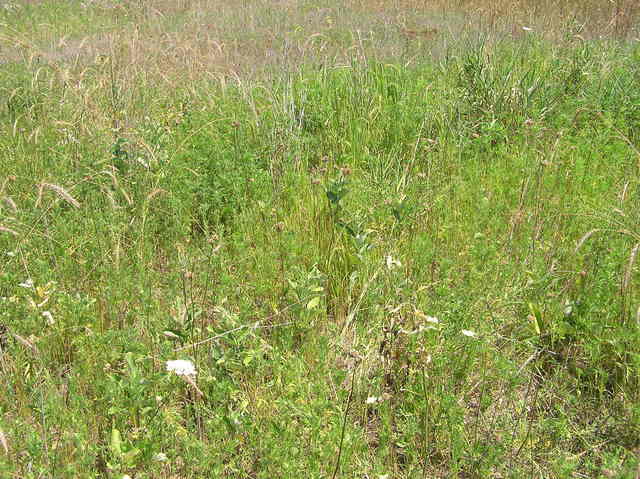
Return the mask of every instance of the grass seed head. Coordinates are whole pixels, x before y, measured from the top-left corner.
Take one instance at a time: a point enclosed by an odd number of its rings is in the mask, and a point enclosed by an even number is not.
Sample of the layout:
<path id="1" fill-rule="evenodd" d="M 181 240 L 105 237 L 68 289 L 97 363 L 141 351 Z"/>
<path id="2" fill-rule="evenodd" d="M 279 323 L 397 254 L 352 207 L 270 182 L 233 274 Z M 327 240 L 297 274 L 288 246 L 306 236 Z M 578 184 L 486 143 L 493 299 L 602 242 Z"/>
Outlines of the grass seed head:
<path id="1" fill-rule="evenodd" d="M 76 208 L 80 208 L 80 203 L 66 190 L 62 187 L 58 185 L 50 183 L 41 183 L 40 188 L 40 192 L 44 189 L 48 189 L 52 191 L 58 195 L 58 196 L 69 204 Z M 37 201 L 39 202 L 41 192 Z"/>

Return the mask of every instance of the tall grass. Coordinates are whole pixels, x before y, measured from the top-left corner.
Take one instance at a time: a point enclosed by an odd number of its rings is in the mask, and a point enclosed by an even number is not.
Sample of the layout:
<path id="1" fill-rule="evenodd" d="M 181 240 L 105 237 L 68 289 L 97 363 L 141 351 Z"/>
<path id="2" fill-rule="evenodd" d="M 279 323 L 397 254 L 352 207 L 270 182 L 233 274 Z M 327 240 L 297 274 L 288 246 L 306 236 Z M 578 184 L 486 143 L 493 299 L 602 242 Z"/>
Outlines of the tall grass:
<path id="1" fill-rule="evenodd" d="M 383 2 L 281 3 L 183 2 L 8 2 L 0 18 L 0 295 L 0 470 L 2 477 L 390 477 L 636 477 L 639 432 L 638 295 L 637 287 L 640 90 L 637 8 L 633 2 L 490 2 Z M 174 373 L 177 359 L 190 360 L 196 369 L 179 377 Z"/>

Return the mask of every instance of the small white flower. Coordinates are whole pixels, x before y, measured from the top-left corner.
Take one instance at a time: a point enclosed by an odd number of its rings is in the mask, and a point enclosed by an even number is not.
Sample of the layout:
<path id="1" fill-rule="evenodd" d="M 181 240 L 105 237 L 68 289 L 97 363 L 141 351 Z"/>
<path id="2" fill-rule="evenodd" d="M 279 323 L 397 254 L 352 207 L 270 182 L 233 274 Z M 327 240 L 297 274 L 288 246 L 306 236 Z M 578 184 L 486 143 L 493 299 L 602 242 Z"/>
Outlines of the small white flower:
<path id="1" fill-rule="evenodd" d="M 468 337 L 476 337 L 477 335 L 478 334 L 473 331 L 467 330 L 461 330 L 462 334 Z"/>
<path id="2" fill-rule="evenodd" d="M 194 365 L 191 361 L 187 360 L 171 360 L 166 362 L 166 367 L 168 372 L 172 372 L 180 376 L 195 376 L 197 373 L 196 369 Z"/>
<path id="3" fill-rule="evenodd" d="M 440 322 L 438 318 L 433 316 L 426 315 L 426 314 L 419 310 L 417 310 L 413 313 L 422 320 L 428 323 L 435 324 L 439 324 Z"/>
<path id="4" fill-rule="evenodd" d="M 47 324 L 49 325 L 53 325 L 55 321 L 54 320 L 52 315 L 50 311 L 44 311 L 40 314 L 47 320 Z"/>
<path id="5" fill-rule="evenodd" d="M 395 267 L 401 267 L 402 265 L 400 261 L 395 259 L 390 255 L 386 255 L 386 264 L 387 268 L 391 270 Z"/>
<path id="6" fill-rule="evenodd" d="M 27 279 L 27 280 L 19 284 L 18 286 L 25 288 L 33 288 L 34 284 L 33 280 L 30 278 Z"/>
<path id="7" fill-rule="evenodd" d="M 121 479 L 132 479 L 131 476 L 130 476 L 126 474 L 124 475 L 123 475 Z"/>
<path id="8" fill-rule="evenodd" d="M 166 462 L 168 459 L 167 455 L 164 453 L 161 452 L 156 454 L 153 457 L 154 460 L 160 462 Z"/>
<path id="9" fill-rule="evenodd" d="M 373 396 L 367 397 L 366 404 L 374 404 L 380 401 L 380 398 Z"/>

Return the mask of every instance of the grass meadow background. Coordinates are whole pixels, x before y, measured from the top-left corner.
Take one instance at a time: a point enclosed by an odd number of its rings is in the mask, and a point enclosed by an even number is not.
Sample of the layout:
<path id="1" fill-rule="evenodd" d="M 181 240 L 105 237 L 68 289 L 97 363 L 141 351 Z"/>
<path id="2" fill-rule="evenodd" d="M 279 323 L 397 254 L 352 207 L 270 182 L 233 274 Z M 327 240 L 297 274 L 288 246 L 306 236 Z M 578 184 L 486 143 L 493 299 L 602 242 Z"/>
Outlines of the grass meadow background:
<path id="1" fill-rule="evenodd" d="M 640 7 L 633 1 L 329 0 L 0 1 L 0 476 L 8 478 L 467 478 L 637 478 L 640 474 L 640 301 L 638 259 L 640 242 Z M 180 377 L 165 367 L 170 360 L 191 360 L 198 374 Z"/>

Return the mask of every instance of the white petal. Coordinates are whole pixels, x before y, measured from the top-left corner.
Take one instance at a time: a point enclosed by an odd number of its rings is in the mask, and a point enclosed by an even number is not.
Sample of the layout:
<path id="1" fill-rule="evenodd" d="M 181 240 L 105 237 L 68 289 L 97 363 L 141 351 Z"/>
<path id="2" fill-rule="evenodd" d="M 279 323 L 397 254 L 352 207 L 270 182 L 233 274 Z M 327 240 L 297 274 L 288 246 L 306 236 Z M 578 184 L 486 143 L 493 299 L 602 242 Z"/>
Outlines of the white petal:
<path id="1" fill-rule="evenodd" d="M 197 374 L 196 368 L 192 362 L 188 360 L 174 360 L 172 361 L 167 361 L 166 364 L 167 371 L 175 373 L 176 375 L 193 376 Z"/>
<path id="2" fill-rule="evenodd" d="M 395 267 L 401 267 L 402 265 L 400 261 L 395 259 L 390 255 L 389 255 L 387 256 L 386 257 L 386 265 L 388 269 L 392 269 Z"/>
<path id="3" fill-rule="evenodd" d="M 46 322 L 50 325 L 53 325 L 55 321 L 54 320 L 52 315 L 50 311 L 44 311 L 40 314 L 48 321 Z"/>

